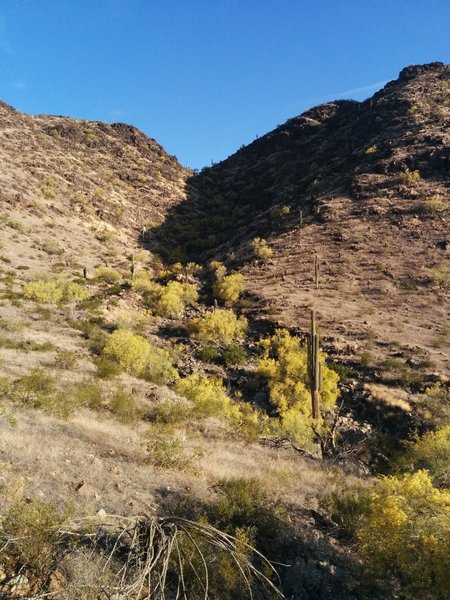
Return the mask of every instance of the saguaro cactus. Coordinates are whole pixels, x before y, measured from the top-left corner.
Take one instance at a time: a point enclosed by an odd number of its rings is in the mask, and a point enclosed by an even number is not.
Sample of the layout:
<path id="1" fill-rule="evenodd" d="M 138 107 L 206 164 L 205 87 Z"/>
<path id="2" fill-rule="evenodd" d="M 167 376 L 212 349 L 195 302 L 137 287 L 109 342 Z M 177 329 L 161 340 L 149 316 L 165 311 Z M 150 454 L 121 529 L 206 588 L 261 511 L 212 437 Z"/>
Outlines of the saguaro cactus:
<path id="1" fill-rule="evenodd" d="M 319 289 L 319 259 L 316 253 L 314 256 L 314 271 L 315 285 L 316 289 Z"/>
<path id="2" fill-rule="evenodd" d="M 315 311 L 311 309 L 311 327 L 310 336 L 308 340 L 307 352 L 308 362 L 308 375 L 311 393 L 312 411 L 312 416 L 314 420 L 318 420 L 320 417 L 320 397 L 322 373 L 321 372 L 321 365 L 319 359 L 319 335 L 316 331 Z"/>
<path id="3" fill-rule="evenodd" d="M 135 261 L 134 254 L 132 254 L 131 257 L 131 278 L 133 281 L 135 274 Z"/>

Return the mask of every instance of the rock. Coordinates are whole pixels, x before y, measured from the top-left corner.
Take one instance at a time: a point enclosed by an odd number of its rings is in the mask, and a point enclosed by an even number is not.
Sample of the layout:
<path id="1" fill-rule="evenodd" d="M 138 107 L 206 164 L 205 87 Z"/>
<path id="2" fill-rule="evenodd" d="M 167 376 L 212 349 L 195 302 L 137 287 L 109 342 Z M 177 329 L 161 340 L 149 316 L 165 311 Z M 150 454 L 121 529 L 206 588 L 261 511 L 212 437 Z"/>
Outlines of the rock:
<path id="1" fill-rule="evenodd" d="M 92 486 L 87 483 L 83 481 L 79 483 L 76 487 L 76 492 L 80 495 L 84 497 L 92 497 L 96 495 L 96 491 Z"/>
<path id="2" fill-rule="evenodd" d="M 61 592 L 65 588 L 67 584 L 67 580 L 65 576 L 60 571 L 56 571 L 50 575 L 48 588 L 50 592 L 57 593 Z"/>
<path id="3" fill-rule="evenodd" d="M 96 514 L 97 516 L 100 520 L 104 520 L 107 516 L 107 515 L 106 511 L 102 508 L 103 509 L 98 510 Z"/>
<path id="4" fill-rule="evenodd" d="M 4 597 L 19 597 L 28 596 L 30 591 L 30 584 L 28 578 L 24 575 L 18 575 L 6 581 L 8 582 L 0 588 L 1 589 L 8 594 Z"/>

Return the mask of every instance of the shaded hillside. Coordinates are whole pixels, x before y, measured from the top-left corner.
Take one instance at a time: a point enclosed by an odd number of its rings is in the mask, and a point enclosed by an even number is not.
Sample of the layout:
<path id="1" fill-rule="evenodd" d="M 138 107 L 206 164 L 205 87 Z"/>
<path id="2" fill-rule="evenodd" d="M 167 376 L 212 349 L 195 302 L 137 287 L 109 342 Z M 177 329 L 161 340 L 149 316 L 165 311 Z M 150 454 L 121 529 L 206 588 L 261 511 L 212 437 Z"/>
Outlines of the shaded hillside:
<path id="1" fill-rule="evenodd" d="M 316 107 L 290 120 L 218 164 L 190 179 L 188 199 L 173 210 L 159 230 L 159 241 L 175 259 L 184 253 L 189 259 L 222 258 L 235 267 L 243 266 L 248 288 L 266 302 L 268 312 L 285 323 L 307 328 L 308 308 L 314 305 L 321 315 L 323 329 L 335 337 L 334 351 L 365 356 L 379 377 L 385 360 L 393 359 L 399 363 L 389 377 L 397 382 L 404 370 L 425 368 L 431 378 L 435 368 L 442 374 L 447 367 L 449 343 L 447 303 L 449 284 L 449 233 L 448 213 L 450 194 L 450 66 L 439 63 L 405 68 L 398 77 L 365 102 L 337 101 Z M 256 235 L 267 239 L 275 254 L 265 263 L 253 259 L 250 242 Z M 315 252 L 320 258 L 320 290 L 315 289 L 313 260 Z"/>
<path id="2" fill-rule="evenodd" d="M 224 161 L 189 179 L 189 198 L 174 211 L 161 228 L 159 238 L 167 248 L 179 247 L 189 258 L 197 258 L 205 252 L 224 254 L 241 246 L 243 241 L 254 235 L 269 235 L 298 223 L 299 211 L 303 210 L 305 217 L 316 222 L 325 219 L 333 210 L 332 198 L 346 196 L 357 206 L 365 200 L 385 196 L 411 201 L 419 196 L 418 192 L 398 186 L 400 174 L 406 169 L 418 169 L 429 185 L 427 192 L 448 194 L 448 173 L 450 166 L 450 152 L 448 146 L 450 67 L 438 62 L 429 65 L 405 68 L 398 79 L 388 84 L 371 98 L 363 102 L 340 100 L 315 107 L 292 119 L 240 150 Z M 291 213 L 282 217 L 287 208 Z"/>

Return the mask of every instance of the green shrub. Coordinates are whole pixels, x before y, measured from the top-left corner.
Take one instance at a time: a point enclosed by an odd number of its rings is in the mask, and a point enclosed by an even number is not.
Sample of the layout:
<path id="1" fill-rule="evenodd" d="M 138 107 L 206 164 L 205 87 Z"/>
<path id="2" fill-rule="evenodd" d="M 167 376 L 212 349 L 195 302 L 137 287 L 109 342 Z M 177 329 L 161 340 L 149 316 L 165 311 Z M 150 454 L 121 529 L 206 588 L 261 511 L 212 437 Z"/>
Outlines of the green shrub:
<path id="1" fill-rule="evenodd" d="M 23 285 L 23 293 L 25 298 L 44 303 L 71 302 L 80 302 L 88 298 L 89 292 L 78 284 L 60 280 L 37 280 L 28 282 Z"/>
<path id="2" fill-rule="evenodd" d="M 406 185 L 411 186 L 415 185 L 421 178 L 420 174 L 418 170 L 411 171 L 407 168 L 405 168 L 405 170 L 401 172 L 399 177 L 400 177 L 401 182 Z"/>
<path id="3" fill-rule="evenodd" d="M 131 285 L 133 289 L 137 291 L 138 293 L 143 295 L 147 293 L 151 293 L 154 288 L 155 283 L 151 281 L 151 277 L 149 273 L 144 271 L 140 271 L 135 274 L 135 278 L 131 281 Z"/>
<path id="4" fill-rule="evenodd" d="M 402 598 L 406 600 L 445 598 L 450 585 L 450 574 L 447 567 L 450 550 L 450 491 L 435 489 L 426 470 L 400 476 L 383 477 L 364 490 L 360 485 L 338 490 L 323 502 L 335 521 L 349 537 L 353 537 L 357 541 L 359 557 L 363 560 L 364 574 L 364 586 L 367 597 L 373 597 L 374 591 L 384 588 L 384 592 L 390 594 L 393 589 L 400 589 Z"/>
<path id="5" fill-rule="evenodd" d="M 44 238 L 40 243 L 39 248 L 43 251 L 50 255 L 55 255 L 60 256 L 64 254 L 64 250 L 54 238 Z M 54 224 L 52 221 L 52 227 Z"/>
<path id="6" fill-rule="evenodd" d="M 151 413 L 150 418 L 157 423 L 166 424 L 174 424 L 182 422 L 188 419 L 191 414 L 192 408 L 192 404 L 184 399 L 176 397 L 169 397 L 157 404 L 153 409 Z"/>
<path id="7" fill-rule="evenodd" d="M 122 281 L 122 274 L 118 271 L 112 268 L 107 267 L 103 266 L 99 266 L 95 272 L 95 276 L 98 281 L 103 282 L 109 284 L 116 284 Z"/>
<path id="8" fill-rule="evenodd" d="M 232 343 L 227 346 L 223 351 L 223 359 L 226 366 L 239 365 L 243 364 L 247 360 L 247 355 L 245 350 L 240 344 Z"/>
<path id="9" fill-rule="evenodd" d="M 438 383 L 431 387 L 425 389 L 425 394 L 421 397 L 422 411 L 425 417 L 440 425 L 446 425 L 450 420 L 450 388 L 444 385 Z"/>
<path id="10" fill-rule="evenodd" d="M 110 410 L 122 423 L 129 424 L 134 423 L 140 419 L 142 415 L 142 411 L 140 411 L 138 403 L 134 395 L 122 387 L 118 387 L 114 392 L 109 403 Z"/>
<path id="11" fill-rule="evenodd" d="M 419 211 L 425 214 L 433 215 L 434 214 L 438 214 L 446 211 L 449 207 L 448 203 L 444 200 L 440 196 L 436 194 L 427 199 L 420 203 L 419 207 Z"/>
<path id="12" fill-rule="evenodd" d="M 96 373 L 99 378 L 105 379 L 109 379 L 114 377 L 120 374 L 121 370 L 119 366 L 116 361 L 107 358 L 102 356 L 98 356 L 94 361 L 96 368 Z"/>
<path id="13" fill-rule="evenodd" d="M 221 282 L 226 275 L 227 271 L 227 268 L 219 261 L 211 261 L 209 265 L 211 269 L 213 272 L 214 278 L 217 283 Z"/>
<path id="14" fill-rule="evenodd" d="M 131 374 L 137 375 L 141 375 L 148 364 L 150 345 L 148 341 L 140 335 L 136 335 L 126 330 L 117 330 L 110 335 L 103 350 L 104 356 L 117 362 L 121 369 Z"/>
<path id="15" fill-rule="evenodd" d="M 87 379 L 79 383 L 67 387 L 68 395 L 71 395 L 74 399 L 74 403 L 80 407 L 84 407 L 94 409 L 99 409 L 104 403 L 102 387 L 93 379 Z"/>
<path id="16" fill-rule="evenodd" d="M 184 439 L 182 432 L 176 430 L 170 425 L 159 424 L 153 426 L 148 432 L 146 446 L 150 456 L 150 461 L 157 466 L 168 469 L 185 469 L 198 459 L 203 454 L 201 450 L 192 451 L 190 452 L 185 448 Z"/>
<path id="17" fill-rule="evenodd" d="M 239 530 L 244 531 L 252 544 L 265 555 L 273 559 L 279 559 L 281 549 L 286 539 L 286 512 L 281 504 L 274 495 L 266 490 L 259 480 L 253 477 L 244 478 L 236 477 L 237 478 L 222 479 L 211 487 L 216 494 L 218 498 L 206 507 L 206 515 L 209 521 L 218 528 L 235 535 Z"/>
<path id="18" fill-rule="evenodd" d="M 178 372 L 173 365 L 173 356 L 171 352 L 165 349 L 154 347 L 150 347 L 149 349 L 146 366 L 142 376 L 147 380 L 160 385 L 165 384 L 174 383 L 178 378 Z"/>
<path id="19" fill-rule="evenodd" d="M 54 505 L 35 498 L 28 498 L 11 504 L 6 511 L 0 522 L 0 545 L 2 549 L 1 563 L 8 575 L 12 576 L 24 571 L 35 580 L 46 579 L 55 568 L 61 556 L 61 550 L 58 546 L 57 541 L 59 537 L 58 531 L 66 519 L 66 515 L 61 514 Z"/>
<path id="20" fill-rule="evenodd" d="M 119 329 L 125 329 L 135 333 L 142 332 L 149 323 L 151 319 L 151 315 L 150 312 L 145 310 L 139 311 L 122 310 L 115 313 L 113 317 L 115 326 Z"/>
<path id="21" fill-rule="evenodd" d="M 378 150 L 377 145 L 372 145 L 366 149 L 364 153 L 367 155 L 375 154 L 377 151 Z"/>
<path id="22" fill-rule="evenodd" d="M 255 257 L 263 261 L 264 262 L 270 258 L 273 254 L 273 250 L 269 247 L 267 242 L 264 238 L 255 237 L 251 243 Z"/>
<path id="23" fill-rule="evenodd" d="M 221 358 L 222 354 L 221 349 L 217 345 L 211 344 L 206 344 L 200 348 L 196 355 L 199 359 L 208 362 L 213 362 Z"/>
<path id="24" fill-rule="evenodd" d="M 450 268 L 448 264 L 443 264 L 432 272 L 433 281 L 434 285 L 443 289 L 446 289 L 450 287 Z"/>
<path id="25" fill-rule="evenodd" d="M 236 303 L 241 295 L 245 288 L 244 283 L 244 276 L 240 274 L 230 274 L 232 275 L 225 276 L 218 282 L 214 285 L 213 290 L 215 297 L 226 305 L 230 305 Z"/>
<path id="26" fill-rule="evenodd" d="M 269 214 L 270 214 L 270 218 L 275 221 L 279 221 L 284 217 L 290 214 L 290 207 L 285 205 L 281 206 L 276 206 L 271 208 Z"/>
<path id="27" fill-rule="evenodd" d="M 91 321 L 83 321 L 80 323 L 76 324 L 76 327 L 80 329 L 88 340 L 88 343 L 90 351 L 97 355 L 101 354 L 107 342 L 109 337 L 107 333 L 95 322 Z"/>
<path id="28" fill-rule="evenodd" d="M 141 336 L 128 331 L 119 329 L 111 334 L 103 350 L 103 357 L 116 362 L 121 369 L 131 374 L 143 377 L 148 380 L 160 384 L 176 381 L 178 375 L 176 370 L 173 366 L 171 353 L 167 350 L 159 348 L 151 347 L 147 339 Z"/>
<path id="29" fill-rule="evenodd" d="M 203 342 L 216 342 L 227 345 L 237 340 L 242 340 L 245 336 L 248 325 L 246 317 L 239 317 L 230 309 L 217 309 L 209 312 L 198 318 L 192 319 L 189 325 L 194 337 Z"/>
<path id="30" fill-rule="evenodd" d="M 14 400 L 21 402 L 29 406 L 36 408 L 42 407 L 48 402 L 48 398 L 56 391 L 56 383 L 54 378 L 39 367 L 37 367 L 30 370 L 28 374 L 23 376 L 16 381 L 13 386 L 13 396 Z"/>
<path id="31" fill-rule="evenodd" d="M 347 485 L 343 482 L 339 482 L 334 491 L 322 497 L 319 503 L 321 508 L 325 510 L 330 516 L 338 528 L 341 535 L 350 540 L 356 540 L 359 529 L 363 526 L 367 519 L 370 509 L 370 504 L 371 488 L 358 483 L 353 485 Z"/>
<path id="32" fill-rule="evenodd" d="M 72 369 L 77 365 L 78 359 L 77 353 L 69 350 L 62 349 L 58 349 L 57 354 L 55 360 L 55 366 L 56 366 L 62 369 Z"/>

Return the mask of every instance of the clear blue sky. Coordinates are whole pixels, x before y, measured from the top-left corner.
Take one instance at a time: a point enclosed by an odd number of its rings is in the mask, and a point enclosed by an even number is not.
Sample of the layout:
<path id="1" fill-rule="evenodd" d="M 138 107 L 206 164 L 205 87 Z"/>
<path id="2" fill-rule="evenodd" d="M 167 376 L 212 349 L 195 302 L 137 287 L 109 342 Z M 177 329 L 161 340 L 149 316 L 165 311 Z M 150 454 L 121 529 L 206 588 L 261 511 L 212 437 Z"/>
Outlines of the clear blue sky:
<path id="1" fill-rule="evenodd" d="M 123 121 L 133 124 L 158 141 L 184 164 L 196 168 L 224 159 L 238 148 L 313 105 L 340 97 L 365 98 L 397 76 L 400 69 L 409 64 L 435 61 L 450 62 L 450 0 L 0 0 L 0 98 L 27 113 L 49 113 L 110 122 Z"/>

